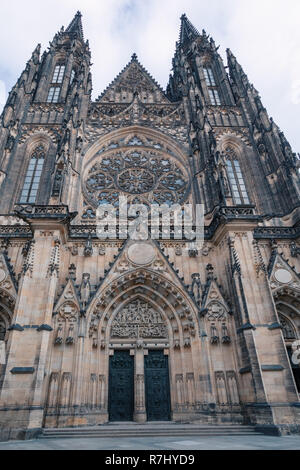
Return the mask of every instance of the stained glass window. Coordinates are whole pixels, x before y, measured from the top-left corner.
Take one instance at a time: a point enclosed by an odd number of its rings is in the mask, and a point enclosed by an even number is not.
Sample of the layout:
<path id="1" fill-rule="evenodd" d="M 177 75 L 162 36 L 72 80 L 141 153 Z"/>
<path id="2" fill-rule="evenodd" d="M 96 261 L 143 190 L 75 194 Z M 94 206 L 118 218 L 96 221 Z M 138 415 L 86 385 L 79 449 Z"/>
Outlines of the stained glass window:
<path id="1" fill-rule="evenodd" d="M 20 203 L 35 203 L 39 186 L 41 176 L 45 158 L 45 154 L 43 146 L 39 146 L 34 152 L 31 157 L 27 171 L 21 195 L 20 199 Z"/>

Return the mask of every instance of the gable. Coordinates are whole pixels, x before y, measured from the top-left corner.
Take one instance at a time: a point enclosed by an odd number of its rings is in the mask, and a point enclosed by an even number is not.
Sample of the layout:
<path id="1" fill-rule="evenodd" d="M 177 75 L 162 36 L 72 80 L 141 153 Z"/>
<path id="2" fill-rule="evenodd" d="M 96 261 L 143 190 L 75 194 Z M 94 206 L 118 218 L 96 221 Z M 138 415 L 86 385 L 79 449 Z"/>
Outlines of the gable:
<path id="1" fill-rule="evenodd" d="M 300 281 L 299 276 L 294 269 L 294 268 L 289 265 L 288 261 L 283 258 L 280 254 L 274 253 L 271 258 L 268 270 L 269 277 L 270 283 L 272 289 L 276 289 L 282 287 L 291 287 L 296 289 L 300 289 Z"/>
<path id="2" fill-rule="evenodd" d="M 141 102 L 148 103 L 170 103 L 161 87 L 158 84 L 138 61 L 134 54 L 131 61 L 115 79 L 102 94 L 97 101 L 106 102 L 131 103 L 136 95 L 138 96 Z"/>

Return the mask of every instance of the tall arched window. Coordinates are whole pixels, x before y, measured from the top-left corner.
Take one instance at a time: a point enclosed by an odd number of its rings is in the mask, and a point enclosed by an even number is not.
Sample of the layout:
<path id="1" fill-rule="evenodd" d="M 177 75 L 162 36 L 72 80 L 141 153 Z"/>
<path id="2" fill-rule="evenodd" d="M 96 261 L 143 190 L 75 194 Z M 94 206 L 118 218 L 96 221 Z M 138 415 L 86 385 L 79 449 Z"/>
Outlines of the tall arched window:
<path id="1" fill-rule="evenodd" d="M 221 105 L 221 102 L 217 86 L 212 69 L 209 67 L 204 67 L 203 69 L 206 83 L 208 90 L 210 101 L 212 105 L 217 106 Z"/>
<path id="2" fill-rule="evenodd" d="M 225 150 L 227 158 L 227 171 L 233 198 L 234 203 L 238 205 L 246 204 L 250 204 L 250 202 L 241 170 L 239 162 L 233 149 L 229 147 Z"/>
<path id="3" fill-rule="evenodd" d="M 43 146 L 38 146 L 35 150 L 31 156 L 24 183 L 20 199 L 20 203 L 35 203 L 39 186 L 41 176 L 45 158 L 45 151 Z"/>
<path id="4" fill-rule="evenodd" d="M 61 90 L 61 87 L 63 80 L 65 72 L 65 65 L 63 64 L 57 64 L 54 70 L 53 77 L 52 75 L 51 85 L 48 93 L 47 102 L 50 103 L 58 103 L 59 98 Z"/>

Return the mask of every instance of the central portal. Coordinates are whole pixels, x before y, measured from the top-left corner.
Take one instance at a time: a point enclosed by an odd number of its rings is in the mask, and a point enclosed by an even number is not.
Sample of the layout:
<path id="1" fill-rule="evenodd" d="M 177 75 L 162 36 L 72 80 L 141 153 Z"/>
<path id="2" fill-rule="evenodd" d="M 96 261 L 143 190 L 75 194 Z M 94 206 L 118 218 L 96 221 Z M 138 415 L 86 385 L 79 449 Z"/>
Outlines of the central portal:
<path id="1" fill-rule="evenodd" d="M 109 419 L 111 421 L 133 421 L 134 405 L 134 358 L 131 356 L 129 351 L 117 351 L 109 358 L 109 399 L 108 403 Z"/>

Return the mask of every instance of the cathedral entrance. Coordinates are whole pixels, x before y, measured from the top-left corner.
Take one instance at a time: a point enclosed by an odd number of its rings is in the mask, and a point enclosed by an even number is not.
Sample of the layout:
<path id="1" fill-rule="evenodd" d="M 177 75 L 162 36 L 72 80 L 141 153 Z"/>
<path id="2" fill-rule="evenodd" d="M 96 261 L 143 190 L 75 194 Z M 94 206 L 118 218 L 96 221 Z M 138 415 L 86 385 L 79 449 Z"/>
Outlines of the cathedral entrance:
<path id="1" fill-rule="evenodd" d="M 146 405 L 147 421 L 166 421 L 170 420 L 170 388 L 169 379 L 168 356 L 165 356 L 163 350 L 150 350 L 145 358 L 144 368 L 145 366 L 145 385 Z"/>
<path id="2" fill-rule="evenodd" d="M 116 350 L 113 356 L 110 356 L 109 361 L 109 397 L 108 401 L 109 421 L 133 421 L 134 405 L 134 358 L 131 356 L 129 351 L 120 351 Z"/>

